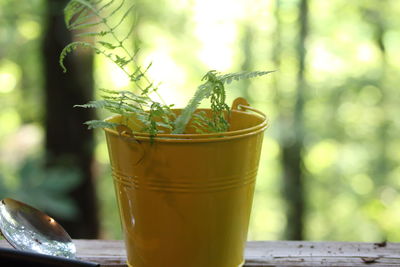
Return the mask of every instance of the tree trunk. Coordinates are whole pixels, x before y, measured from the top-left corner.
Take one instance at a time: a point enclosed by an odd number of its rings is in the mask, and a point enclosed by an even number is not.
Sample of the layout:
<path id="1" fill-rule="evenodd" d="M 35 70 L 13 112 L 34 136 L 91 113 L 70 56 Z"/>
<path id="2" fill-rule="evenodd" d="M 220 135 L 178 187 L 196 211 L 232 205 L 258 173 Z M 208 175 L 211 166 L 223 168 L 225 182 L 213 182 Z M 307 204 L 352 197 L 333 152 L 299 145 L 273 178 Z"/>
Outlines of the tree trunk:
<path id="1" fill-rule="evenodd" d="M 61 69 L 58 62 L 59 55 L 62 49 L 72 38 L 70 33 L 64 26 L 63 9 L 68 1 L 52 0 L 46 0 L 47 11 L 46 16 L 46 26 L 43 43 L 44 77 L 45 103 L 45 146 L 48 165 L 52 167 L 63 166 L 77 169 L 81 176 L 81 183 L 68 194 L 75 202 L 79 212 L 76 218 L 69 220 L 57 218 L 73 238 L 96 238 L 98 234 L 98 218 L 93 175 L 91 168 L 93 157 L 93 132 L 87 130 L 82 123 L 93 118 L 93 110 L 85 109 L 74 109 L 72 105 L 85 103 L 92 98 L 93 92 L 92 64 L 93 55 L 87 51 L 79 51 L 67 57 L 66 62 L 68 73 L 64 74 Z"/>
<path id="2" fill-rule="evenodd" d="M 306 66 L 305 65 L 306 50 L 305 49 L 305 43 L 308 33 L 308 0 L 301 0 L 299 4 L 299 29 L 297 45 L 297 57 L 299 62 L 297 76 L 297 83 L 295 101 L 295 107 L 290 119 L 292 124 L 291 128 L 294 132 L 294 139 L 289 142 L 284 142 L 282 149 L 282 160 L 284 176 L 284 187 L 285 199 L 287 203 L 287 213 L 286 239 L 293 240 L 301 240 L 305 237 L 303 232 L 304 224 L 304 205 L 305 201 L 304 194 L 303 169 L 303 161 L 302 157 L 303 145 L 303 108 L 305 100 L 304 91 L 306 88 L 306 84 L 304 75 Z"/>

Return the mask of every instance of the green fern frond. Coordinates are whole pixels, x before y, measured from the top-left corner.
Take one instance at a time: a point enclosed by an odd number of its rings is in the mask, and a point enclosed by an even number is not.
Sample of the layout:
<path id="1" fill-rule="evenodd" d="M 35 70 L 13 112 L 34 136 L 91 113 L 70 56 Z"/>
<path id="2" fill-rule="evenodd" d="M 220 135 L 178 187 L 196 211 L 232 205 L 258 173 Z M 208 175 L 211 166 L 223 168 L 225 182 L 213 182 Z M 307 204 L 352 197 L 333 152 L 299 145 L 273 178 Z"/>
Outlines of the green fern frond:
<path id="1" fill-rule="evenodd" d="M 108 42 L 102 41 L 98 41 L 99 44 L 108 49 L 112 50 L 116 48 L 118 47 Z"/>
<path id="2" fill-rule="evenodd" d="M 75 15 L 72 21 L 72 17 L 69 26 L 68 24 L 66 25 L 69 30 L 75 29 L 77 27 L 81 24 L 92 21 L 98 19 L 98 17 L 94 13 L 89 11 L 86 9 L 83 10 L 83 11 L 78 14 L 80 15 Z"/>
<path id="3" fill-rule="evenodd" d="M 213 88 L 211 83 L 207 82 L 207 83 L 200 85 L 196 91 L 194 96 L 190 100 L 186 107 L 185 107 L 180 115 L 176 119 L 173 133 L 178 134 L 183 133 L 186 127 L 186 126 L 190 120 L 192 115 L 198 107 L 203 99 L 208 98 L 211 93 Z"/>
<path id="4" fill-rule="evenodd" d="M 64 9 L 64 21 L 68 28 L 71 23 L 71 20 L 78 14 L 84 11 L 84 7 L 78 3 L 74 1 L 70 1 L 66 6 Z"/>
<path id="5" fill-rule="evenodd" d="M 150 64 L 146 67 L 144 71 L 143 72 L 139 66 L 135 71 L 135 74 L 138 73 L 136 77 L 133 78 L 133 81 L 137 82 L 138 81 L 143 77 L 144 77 L 152 65 L 154 63 L 150 62 Z M 153 87 L 153 83 L 150 83 L 148 87 L 146 87 L 143 91 L 142 89 L 142 94 L 148 94 L 150 89 L 153 88 L 153 91 L 157 89 L 157 87 Z"/>
<path id="6" fill-rule="evenodd" d="M 120 124 L 109 122 L 108 122 L 101 120 L 89 120 L 91 121 L 86 121 L 84 124 L 88 126 L 88 129 L 104 128 L 108 128 L 113 129 L 120 125 Z"/>
<path id="7" fill-rule="evenodd" d="M 85 104 L 80 104 L 74 105 L 74 107 L 85 108 L 94 108 L 101 109 L 106 107 L 109 103 L 109 101 L 103 100 L 94 100 L 89 102 Z"/>
<path id="8" fill-rule="evenodd" d="M 79 33 L 74 36 L 78 37 L 102 37 L 110 33 L 110 31 L 102 31 L 98 32 L 87 32 Z"/>
<path id="9" fill-rule="evenodd" d="M 124 57 L 118 56 L 120 55 L 115 55 L 115 57 L 114 61 L 118 66 L 123 67 L 127 65 L 132 61 L 128 59 L 127 59 Z"/>
<path id="10" fill-rule="evenodd" d="M 104 16 L 104 20 L 106 20 L 111 17 L 121 9 L 125 3 L 125 0 L 121 0 L 120 4 L 115 8 L 114 9 L 111 13 L 110 11 L 110 14 L 105 17 Z"/>
<path id="11" fill-rule="evenodd" d="M 228 84 L 229 84 L 233 81 L 237 81 L 245 79 L 248 79 L 256 77 L 265 75 L 276 71 L 255 71 L 251 72 L 245 71 L 244 72 L 232 73 L 221 75 L 217 78 L 222 82 Z"/>
<path id="12" fill-rule="evenodd" d="M 237 81 L 264 75 L 271 73 L 272 71 L 261 71 L 249 72 L 231 73 L 222 75 L 212 69 L 203 76 L 202 81 L 206 81 L 201 85 L 199 86 L 193 98 L 189 102 L 175 122 L 175 125 L 173 133 L 178 134 L 183 133 L 194 112 L 195 112 L 201 102 L 202 101 L 207 98 L 211 98 L 211 108 L 213 111 L 214 128 L 220 129 L 222 131 L 226 131 L 228 128 L 228 123 L 224 117 L 224 111 L 229 112 L 229 107 L 225 104 L 226 94 L 224 86 L 224 83 L 230 84 L 233 80 Z"/>
<path id="13" fill-rule="evenodd" d="M 102 4 L 103 1 L 85 0 L 71 0 L 65 9 L 65 20 L 69 29 L 88 28 L 99 26 L 103 26 L 103 29 L 98 31 L 97 29 L 87 32 L 77 34 L 77 36 L 94 36 L 100 39 L 96 43 L 100 47 L 94 50 L 98 54 L 102 54 L 115 63 L 120 67 L 122 71 L 126 73 L 134 84 L 139 90 L 143 91 L 143 86 L 147 88 L 149 85 L 153 85 L 145 75 L 146 71 L 142 71 L 135 60 L 135 53 L 132 55 L 124 43 L 127 39 L 126 37 L 122 39 L 117 36 L 115 31 L 126 19 L 135 6 L 124 0 L 117 1 L 111 0 Z M 122 16 L 115 26 L 111 26 L 108 19 L 124 8 L 127 7 Z M 115 40 L 112 42 L 100 38 L 106 35 L 110 35 L 110 38 Z M 128 65 L 134 65 L 135 73 L 130 73 Z M 124 53 L 108 53 L 114 49 Z M 157 88 L 150 88 L 149 92 L 155 92 Z M 144 80 L 144 81 L 139 84 L 139 80 Z M 131 32 L 132 28 L 128 31 Z"/>
<path id="14" fill-rule="evenodd" d="M 123 24 L 136 6 L 125 0 L 70 0 L 64 10 L 66 26 L 71 30 L 85 30 L 74 36 L 92 36 L 97 39 L 92 43 L 84 42 L 74 42 L 66 46 L 61 52 L 59 61 L 63 71 L 67 71 L 64 62 L 67 55 L 79 47 L 89 47 L 97 54 L 101 54 L 120 68 L 129 78 L 133 86 L 132 91 L 118 91 L 102 89 L 102 100 L 92 101 L 82 105 L 76 105 L 74 107 L 104 109 L 122 116 L 125 125 L 133 125 L 137 131 L 141 129 L 153 136 L 158 133 L 166 131 L 178 134 L 183 133 L 189 121 L 193 118 L 193 125 L 198 131 L 221 132 L 228 130 L 229 126 L 226 118 L 230 113 L 229 107 L 226 103 L 226 97 L 225 84 L 229 84 L 233 81 L 252 78 L 268 74 L 273 71 L 244 72 L 225 74 L 221 74 L 214 70 L 207 72 L 202 79 L 203 83 L 197 89 L 194 95 L 178 117 L 171 110 L 172 105 L 166 105 L 158 94 L 158 86 L 147 77 L 147 73 L 153 63 L 144 68 L 138 63 L 136 55 L 139 50 L 132 52 L 125 42 L 134 29 L 136 22 L 134 18 L 132 25 L 122 38 L 118 36 L 116 30 Z M 195 113 L 199 105 L 204 99 L 209 99 L 211 106 L 211 116 L 206 116 L 201 113 Z M 86 122 L 89 128 L 114 128 L 117 124 L 96 120 Z M 120 17 L 113 26 L 109 19 L 121 11 L 125 9 Z M 154 93 L 161 99 L 161 103 L 155 101 L 149 96 Z M 136 120 L 131 119 L 133 114 Z"/>
<path id="15" fill-rule="evenodd" d="M 130 91 L 125 91 L 127 90 L 121 91 L 116 91 L 112 90 L 100 89 L 104 94 L 102 94 L 103 99 L 110 100 L 129 101 L 142 105 L 150 106 L 150 100 L 148 97 L 144 97 L 136 94 Z"/>
<path id="16" fill-rule="evenodd" d="M 121 39 L 121 42 L 125 42 L 132 34 L 135 29 L 136 24 L 137 26 L 137 21 L 138 20 L 134 19 L 131 24 L 131 27 L 130 27 L 128 32 L 126 33 L 125 37 Z M 135 55 L 137 52 L 137 51 L 133 54 Z"/>
<path id="17" fill-rule="evenodd" d="M 201 112 L 194 113 L 192 116 L 193 122 L 192 120 L 191 126 L 194 128 L 196 132 L 202 134 L 200 133 L 212 132 L 211 127 L 209 127 L 209 123 L 210 121 L 207 117 L 206 113 L 203 111 L 199 111 Z"/>
<path id="18" fill-rule="evenodd" d="M 69 30 L 71 26 L 72 26 L 74 21 L 79 23 L 75 23 L 75 26 L 79 25 L 81 21 L 87 21 L 91 16 L 91 12 L 95 13 L 94 14 L 98 13 L 96 11 L 96 4 L 100 4 L 98 3 L 102 1 L 84 0 L 71 0 L 66 6 L 64 9 L 64 20 Z"/>
<path id="19" fill-rule="evenodd" d="M 99 88 L 99 90 L 105 93 L 110 94 L 119 94 L 120 92 L 121 91 L 112 90 L 104 88 Z"/>
<path id="20" fill-rule="evenodd" d="M 135 6 L 136 5 L 131 5 L 124 14 L 116 25 L 115 25 L 111 28 L 114 30 L 120 26 L 132 11 Z"/>
<path id="21" fill-rule="evenodd" d="M 105 9 L 109 7 L 110 5 L 114 3 L 114 0 L 110 0 L 110 1 L 103 5 L 104 6 L 99 7 L 99 12 L 100 12 Z M 99 2 L 101 2 L 100 0 Z"/>
<path id="22" fill-rule="evenodd" d="M 98 21 L 94 22 L 91 22 L 76 24 L 71 25 L 69 28 L 71 30 L 77 30 L 89 28 L 102 24 L 102 21 Z"/>
<path id="23" fill-rule="evenodd" d="M 68 72 L 67 71 L 67 69 L 64 64 L 65 57 L 74 50 L 79 47 L 87 47 L 96 49 L 96 47 L 92 44 L 85 42 L 81 42 L 76 41 L 78 42 L 73 42 L 64 47 L 61 53 L 60 52 L 59 63 L 62 68 L 64 73 Z"/>
<path id="24" fill-rule="evenodd" d="M 103 99 L 101 100 L 97 100 L 91 101 L 85 104 L 78 105 L 74 105 L 74 107 L 86 108 L 105 109 L 106 109 L 115 113 L 121 114 L 125 114 L 135 112 L 140 112 L 140 108 L 134 105 L 127 103 L 120 99 L 115 100 L 113 99 Z"/>

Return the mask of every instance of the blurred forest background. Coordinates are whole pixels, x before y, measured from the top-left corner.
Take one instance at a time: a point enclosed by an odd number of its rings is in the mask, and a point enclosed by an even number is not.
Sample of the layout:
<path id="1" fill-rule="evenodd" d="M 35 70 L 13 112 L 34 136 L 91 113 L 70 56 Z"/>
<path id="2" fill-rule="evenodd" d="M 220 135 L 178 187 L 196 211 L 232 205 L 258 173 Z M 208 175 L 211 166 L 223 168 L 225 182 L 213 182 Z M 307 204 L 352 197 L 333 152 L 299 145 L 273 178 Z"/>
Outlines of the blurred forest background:
<path id="1" fill-rule="evenodd" d="M 140 60 L 154 63 L 149 73 L 152 78 L 163 82 L 160 91 L 167 102 L 182 107 L 193 93 L 203 74 L 212 68 L 226 73 L 247 70 L 278 70 L 268 77 L 234 84 L 229 90 L 229 103 L 238 96 L 245 96 L 252 105 L 268 114 L 271 124 L 265 136 L 249 233 L 249 240 L 305 239 L 310 240 L 374 241 L 400 241 L 400 89 L 400 0 L 394 0 L 171 0 L 138 0 L 131 20 L 136 20 L 137 26 L 132 35 L 132 49 L 141 46 Z M 84 103 L 98 95 L 98 88 L 124 88 L 129 82 L 121 72 L 103 59 L 84 49 L 68 57 L 69 72 L 64 75 L 58 64 L 58 56 L 63 46 L 72 39 L 65 27 L 62 12 L 66 0 L 0 0 L 0 198 L 11 197 L 27 202 L 49 213 L 61 222 L 74 238 L 122 238 L 104 137 L 102 131 L 88 131 L 82 122 L 96 116 L 102 118 L 108 114 L 96 114 L 89 110 L 74 109 L 72 105 Z"/>

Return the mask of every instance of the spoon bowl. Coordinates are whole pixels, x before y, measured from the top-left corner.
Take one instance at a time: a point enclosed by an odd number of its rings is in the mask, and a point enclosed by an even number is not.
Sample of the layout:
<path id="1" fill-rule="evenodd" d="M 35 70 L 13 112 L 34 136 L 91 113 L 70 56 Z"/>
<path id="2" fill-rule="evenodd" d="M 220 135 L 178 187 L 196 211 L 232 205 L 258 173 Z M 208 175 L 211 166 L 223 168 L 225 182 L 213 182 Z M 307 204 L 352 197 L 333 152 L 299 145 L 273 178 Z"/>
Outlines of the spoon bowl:
<path id="1" fill-rule="evenodd" d="M 35 252 L 48 255 L 64 257 L 74 259 L 76 258 L 76 248 L 67 232 L 52 218 L 46 214 L 22 202 L 10 198 L 6 198 L 0 201 L 0 231 L 7 241 L 16 249 L 29 252 Z"/>

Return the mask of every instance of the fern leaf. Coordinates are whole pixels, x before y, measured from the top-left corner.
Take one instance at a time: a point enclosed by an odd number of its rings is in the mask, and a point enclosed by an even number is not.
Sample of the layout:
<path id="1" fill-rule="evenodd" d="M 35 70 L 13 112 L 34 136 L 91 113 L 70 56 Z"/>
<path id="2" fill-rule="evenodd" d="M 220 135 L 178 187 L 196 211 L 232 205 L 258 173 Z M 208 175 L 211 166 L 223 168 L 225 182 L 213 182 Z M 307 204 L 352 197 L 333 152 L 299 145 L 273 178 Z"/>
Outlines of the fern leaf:
<path id="1" fill-rule="evenodd" d="M 139 107 L 147 104 L 147 102 L 138 100 L 136 99 L 132 99 L 126 98 L 122 96 L 112 96 L 104 95 L 101 97 L 105 100 L 110 101 L 104 106 L 105 108 L 112 107 L 116 107 L 124 109 L 129 112 L 139 112 L 142 108 Z"/>
<path id="2" fill-rule="evenodd" d="M 172 129 L 172 126 L 170 124 L 161 122 L 157 122 L 156 124 L 158 127 L 162 127 L 170 129 Z"/>
<path id="3" fill-rule="evenodd" d="M 74 3 L 80 6 L 82 10 L 77 12 L 71 17 L 70 15 L 69 18 L 65 15 L 66 24 L 69 30 L 74 29 L 75 29 L 77 25 L 83 24 L 86 22 L 92 21 L 92 18 L 96 17 L 99 18 L 99 14 L 101 10 L 102 9 L 99 9 L 97 14 L 90 10 L 84 6 L 78 3 Z M 96 6 L 102 2 L 102 0 L 98 0 L 100 1 L 92 1 L 92 6 Z M 115 0 L 111 0 L 112 3 Z"/>
<path id="4" fill-rule="evenodd" d="M 129 30 L 126 34 L 124 38 L 121 41 L 122 43 L 126 41 L 131 35 L 134 30 L 136 25 L 137 25 L 137 21 L 138 20 L 134 19 Z M 134 55 L 137 54 L 138 51 L 137 50 L 134 54 Z"/>
<path id="5" fill-rule="evenodd" d="M 144 101 L 148 101 L 151 100 L 147 97 L 137 95 L 134 93 L 130 91 L 125 90 L 121 91 L 118 91 L 101 88 L 100 91 L 101 91 L 107 94 L 112 95 L 123 95 L 128 98 L 137 99 L 139 99 Z"/>
<path id="6" fill-rule="evenodd" d="M 121 67 L 123 67 L 130 63 L 132 61 L 130 60 L 125 59 L 125 57 L 120 57 L 119 55 L 115 55 L 115 57 L 114 62 Z"/>
<path id="7" fill-rule="evenodd" d="M 126 18 L 131 12 L 135 6 L 136 5 L 131 5 L 124 14 L 119 21 L 114 27 L 112 27 L 113 30 L 119 27 L 119 25 L 121 25 Z"/>
<path id="8" fill-rule="evenodd" d="M 70 1 L 66 6 L 64 9 L 64 17 L 65 23 L 68 27 L 71 23 L 71 19 L 72 21 L 73 17 L 80 13 L 84 10 L 84 7 L 80 4 L 74 1 Z"/>
<path id="9" fill-rule="evenodd" d="M 107 19 L 111 17 L 117 12 L 121 9 L 125 2 L 125 0 L 121 0 L 120 4 L 107 16 L 103 19 Z"/>
<path id="10" fill-rule="evenodd" d="M 69 24 L 66 24 L 67 28 L 70 30 L 74 29 L 75 27 L 88 21 L 92 21 L 94 18 L 98 19 L 97 15 L 92 12 L 91 12 L 86 9 L 85 9 L 77 15 L 71 20 Z"/>
<path id="11" fill-rule="evenodd" d="M 79 21 L 87 21 L 85 18 L 90 15 L 91 12 L 98 17 L 101 18 L 100 14 L 96 8 L 96 3 L 97 5 L 98 1 L 84 0 L 71 0 L 67 5 L 65 9 L 64 10 L 64 17 L 67 27 L 70 27 L 75 16 L 78 16 Z M 87 13 L 80 13 L 84 11 Z"/>
<path id="12" fill-rule="evenodd" d="M 197 91 L 195 93 L 194 97 L 189 101 L 188 105 L 184 108 L 182 112 L 177 118 L 175 122 L 174 127 L 173 133 L 175 134 L 179 134 L 183 133 L 185 129 L 193 114 L 203 99 L 208 97 L 210 95 L 213 88 L 211 84 L 208 82 L 198 87 Z"/>
<path id="13" fill-rule="evenodd" d="M 211 107 L 213 111 L 213 126 L 214 130 L 219 130 L 223 131 L 227 129 L 228 125 L 224 117 L 224 110 L 229 112 L 229 108 L 225 103 L 225 97 L 226 99 L 225 90 L 223 84 L 225 83 L 230 84 L 233 80 L 237 81 L 264 75 L 275 71 L 263 71 L 247 72 L 233 73 L 221 75 L 216 70 L 212 70 L 206 73 L 203 78 L 206 82 L 200 86 L 198 88 L 194 96 L 175 121 L 173 133 L 178 134 L 183 133 L 193 114 L 203 99 L 211 97 Z"/>
<path id="14" fill-rule="evenodd" d="M 253 72 L 246 72 L 232 73 L 221 75 L 217 78 L 222 82 L 228 84 L 230 84 L 233 80 L 238 81 L 244 79 L 248 79 L 256 77 L 265 75 L 276 71 L 255 71 Z"/>
<path id="15" fill-rule="evenodd" d="M 147 104 L 152 101 L 151 100 L 151 99 L 147 97 L 139 96 L 129 91 L 121 91 L 121 93 L 124 97 L 125 99 L 133 101 L 137 103 L 143 104 Z"/>
<path id="16" fill-rule="evenodd" d="M 116 48 L 118 47 L 111 44 L 112 43 L 102 41 L 98 41 L 98 43 L 102 45 L 104 47 L 111 50 Z"/>
<path id="17" fill-rule="evenodd" d="M 111 95 L 109 96 L 114 95 L 119 95 L 120 91 L 113 90 L 102 88 L 100 88 L 98 89 L 106 95 Z"/>
<path id="18" fill-rule="evenodd" d="M 140 80 L 141 78 L 145 76 L 148 70 L 149 70 L 153 63 L 151 62 L 146 68 L 143 72 L 140 67 L 137 67 L 133 74 L 130 76 L 131 80 L 132 81 L 136 82 Z M 153 83 L 151 83 L 147 88 L 143 89 L 142 90 L 142 94 L 148 94 L 150 88 L 151 89 L 153 87 Z M 153 90 L 155 89 L 154 87 Z"/>
<path id="19" fill-rule="evenodd" d="M 91 121 L 87 121 L 83 123 L 88 126 L 88 129 L 103 128 L 108 128 L 112 129 L 115 128 L 120 125 L 120 124 L 109 122 L 104 121 L 100 120 L 89 120 Z"/>
<path id="20" fill-rule="evenodd" d="M 87 103 L 86 104 L 74 105 L 74 107 L 87 108 L 104 108 L 108 103 L 108 101 L 104 100 L 92 100 L 94 101 L 90 101 Z"/>
<path id="21" fill-rule="evenodd" d="M 100 32 L 87 32 L 76 34 L 75 37 L 84 37 L 99 36 L 104 36 L 110 32 L 108 31 L 102 31 Z"/>
<path id="22" fill-rule="evenodd" d="M 105 4 L 104 5 L 100 7 L 98 11 L 100 12 L 104 9 L 105 9 L 111 5 L 114 1 L 115 0 L 111 0 Z"/>
<path id="23" fill-rule="evenodd" d="M 116 64 L 130 78 L 132 83 L 141 91 L 138 95 L 130 91 L 117 91 L 102 89 L 102 99 L 81 105 L 75 105 L 75 107 L 104 109 L 123 116 L 123 123 L 131 125 L 136 129 L 142 129 L 153 136 L 167 129 L 177 134 L 183 133 L 189 121 L 193 118 L 193 126 L 199 131 L 226 131 L 229 126 L 225 116 L 229 113 L 229 106 L 225 104 L 226 96 L 224 84 L 229 84 L 234 81 L 262 76 L 272 72 L 242 72 L 223 75 L 214 70 L 207 72 L 203 79 L 203 83 L 197 89 L 193 97 L 178 117 L 173 113 L 170 106 L 153 101 L 148 94 L 157 93 L 158 86 L 149 80 L 146 75 L 151 63 L 146 68 L 142 68 L 137 62 L 136 56 L 137 52 L 131 53 L 124 43 L 132 32 L 136 23 L 135 18 L 127 34 L 121 39 L 115 30 L 125 22 L 135 6 L 127 0 L 71 0 L 64 9 L 66 26 L 71 30 L 87 29 L 91 32 L 80 33 L 75 36 L 94 36 L 101 37 L 94 44 L 86 42 L 74 42 L 66 46 L 60 54 L 59 62 L 64 71 L 67 72 L 64 62 L 65 57 L 78 47 L 88 47 L 93 49 L 95 53 L 101 54 Z M 203 99 L 209 99 L 211 103 L 212 117 L 194 113 Z M 86 122 L 89 129 L 98 128 L 113 128 L 119 124 L 96 120 Z M 108 19 L 118 13 L 122 14 L 113 27 Z M 101 38 L 107 35 L 112 41 Z M 97 30 L 97 26 L 103 26 L 102 29 Z M 132 68 L 128 68 L 127 64 L 132 64 Z M 135 120 L 131 119 L 134 113 Z"/>
<path id="24" fill-rule="evenodd" d="M 63 48 L 62 52 L 60 53 L 59 62 L 59 63 L 62 68 L 64 73 L 68 71 L 67 70 L 64 64 L 65 57 L 74 50 L 78 47 L 87 47 L 97 49 L 95 46 L 89 43 L 85 42 L 72 42 Z"/>
<path id="25" fill-rule="evenodd" d="M 93 27 L 99 25 L 103 23 L 102 21 L 94 21 L 96 22 L 91 22 L 75 24 L 71 24 L 68 28 L 68 29 L 73 30 L 83 29 Z"/>
<path id="26" fill-rule="evenodd" d="M 99 13 L 96 9 L 96 5 L 100 3 L 102 1 L 88 0 L 71 0 L 64 9 L 64 19 L 67 26 L 70 30 L 70 27 L 75 27 L 88 20 L 95 15 L 99 17 Z"/>

